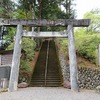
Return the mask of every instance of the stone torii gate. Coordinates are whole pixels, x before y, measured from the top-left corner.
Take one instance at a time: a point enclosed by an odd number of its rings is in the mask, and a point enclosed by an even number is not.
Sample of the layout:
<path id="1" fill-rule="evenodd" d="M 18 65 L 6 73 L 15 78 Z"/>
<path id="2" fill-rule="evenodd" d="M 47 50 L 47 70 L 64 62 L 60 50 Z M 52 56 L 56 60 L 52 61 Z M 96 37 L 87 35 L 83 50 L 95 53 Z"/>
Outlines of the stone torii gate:
<path id="1" fill-rule="evenodd" d="M 20 61 L 21 51 L 21 40 L 22 36 L 26 36 L 41 37 L 67 37 L 68 35 L 68 42 L 69 54 L 70 70 L 70 74 L 71 90 L 74 91 L 79 91 L 78 82 L 78 75 L 77 66 L 76 53 L 75 49 L 74 32 L 74 28 L 72 27 L 88 27 L 90 23 L 90 19 L 83 19 L 79 20 L 73 19 L 63 19 L 51 20 L 41 19 L 43 20 L 35 19 L 30 19 L 27 21 L 24 19 L 9 19 L 7 20 L 1 20 L 0 23 L 1 27 L 2 25 L 6 26 L 15 27 L 17 26 L 17 29 L 15 42 L 13 55 L 11 71 L 9 86 L 9 90 L 10 92 L 12 91 L 16 91 L 17 89 L 18 80 L 19 70 Z M 34 32 L 23 32 L 23 26 L 27 26 L 25 25 L 33 27 L 51 26 L 62 26 L 67 28 L 67 32 L 42 32 L 38 33 Z"/>

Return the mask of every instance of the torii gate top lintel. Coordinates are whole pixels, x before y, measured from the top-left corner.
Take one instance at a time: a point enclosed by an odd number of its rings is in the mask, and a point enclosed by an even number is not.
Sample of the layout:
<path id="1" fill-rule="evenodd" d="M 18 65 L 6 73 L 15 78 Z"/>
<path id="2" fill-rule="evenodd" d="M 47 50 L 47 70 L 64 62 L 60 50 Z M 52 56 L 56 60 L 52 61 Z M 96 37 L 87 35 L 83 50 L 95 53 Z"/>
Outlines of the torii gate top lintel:
<path id="1" fill-rule="evenodd" d="M 90 19 L 58 19 L 54 20 L 42 19 L 27 19 L 29 20 L 23 19 L 0 19 L 0 26 L 4 26 L 15 27 L 19 24 L 23 25 L 24 26 L 38 27 L 47 26 L 64 26 L 73 25 L 75 27 L 85 27 L 89 26 L 90 22 Z"/>

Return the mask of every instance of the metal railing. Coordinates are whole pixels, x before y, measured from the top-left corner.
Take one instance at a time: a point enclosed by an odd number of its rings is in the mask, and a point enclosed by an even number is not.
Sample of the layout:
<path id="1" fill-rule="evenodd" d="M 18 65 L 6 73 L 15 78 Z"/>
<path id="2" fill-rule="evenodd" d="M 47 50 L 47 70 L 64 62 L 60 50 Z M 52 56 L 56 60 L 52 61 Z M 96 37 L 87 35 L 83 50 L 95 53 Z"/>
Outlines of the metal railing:
<path id="1" fill-rule="evenodd" d="M 49 50 L 49 42 L 51 41 L 48 40 L 47 52 L 46 61 L 45 74 L 45 86 L 46 84 L 47 72 L 48 62 Z"/>
<path id="2" fill-rule="evenodd" d="M 1 54 L 0 57 L 0 66 L 2 61 L 1 60 Z"/>

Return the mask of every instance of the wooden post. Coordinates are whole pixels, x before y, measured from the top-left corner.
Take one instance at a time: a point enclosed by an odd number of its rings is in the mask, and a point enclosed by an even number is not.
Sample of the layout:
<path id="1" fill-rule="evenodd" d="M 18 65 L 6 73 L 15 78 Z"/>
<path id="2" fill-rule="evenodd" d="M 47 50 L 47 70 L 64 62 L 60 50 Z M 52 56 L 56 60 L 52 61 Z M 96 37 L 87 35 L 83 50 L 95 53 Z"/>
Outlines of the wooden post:
<path id="1" fill-rule="evenodd" d="M 14 49 L 12 63 L 11 72 L 10 76 L 9 89 L 10 92 L 18 90 L 17 89 L 18 80 L 19 70 L 20 61 L 21 51 L 21 45 L 22 31 L 22 25 L 18 24 L 20 25 L 17 25 L 17 31 L 15 41 Z"/>
<path id="2" fill-rule="evenodd" d="M 1 64 L 1 54 L 0 56 L 0 66 Z"/>
<path id="3" fill-rule="evenodd" d="M 76 55 L 75 46 L 74 36 L 73 25 L 68 25 L 68 40 L 69 52 L 69 56 L 70 70 L 70 78 L 71 86 L 71 90 L 75 91 L 79 91 L 78 82 L 78 78 L 77 80 L 78 76 L 77 65 Z"/>
<path id="4" fill-rule="evenodd" d="M 98 65 L 100 68 L 100 43 L 98 46 Z"/>

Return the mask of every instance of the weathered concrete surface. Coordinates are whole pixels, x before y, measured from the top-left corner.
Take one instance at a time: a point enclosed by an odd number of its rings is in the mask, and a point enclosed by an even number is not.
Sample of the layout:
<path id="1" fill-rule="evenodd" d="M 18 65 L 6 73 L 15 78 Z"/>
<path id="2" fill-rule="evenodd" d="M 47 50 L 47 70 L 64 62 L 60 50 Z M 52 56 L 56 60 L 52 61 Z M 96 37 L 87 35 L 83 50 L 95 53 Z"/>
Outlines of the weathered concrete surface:
<path id="1" fill-rule="evenodd" d="M 54 20 L 40 19 L 27 19 L 29 20 L 23 19 L 0 19 L 0 26 L 4 25 L 7 26 L 15 26 L 19 24 L 21 24 L 25 26 L 32 26 L 36 27 L 43 26 L 62 26 L 73 25 L 75 27 L 85 27 L 89 26 L 90 22 L 90 19 L 58 19 Z"/>
<path id="2" fill-rule="evenodd" d="M 17 90 L 18 79 L 19 71 L 20 62 L 21 52 L 21 44 L 22 40 L 21 42 L 22 34 L 22 32 L 23 28 L 21 24 L 20 23 L 17 27 L 16 37 L 15 42 L 13 55 L 12 62 L 11 72 L 9 86 L 9 91 L 13 91 Z"/>
<path id="3" fill-rule="evenodd" d="M 78 76 L 77 63 L 76 54 L 75 45 L 74 34 L 74 30 L 72 25 L 68 25 L 68 43 L 69 57 L 69 62 L 70 66 L 69 64 L 70 68 L 70 80 L 71 86 L 71 90 L 75 91 L 79 91 L 78 82 Z"/>

